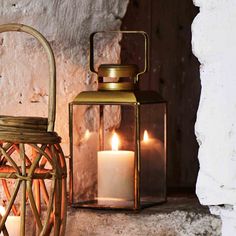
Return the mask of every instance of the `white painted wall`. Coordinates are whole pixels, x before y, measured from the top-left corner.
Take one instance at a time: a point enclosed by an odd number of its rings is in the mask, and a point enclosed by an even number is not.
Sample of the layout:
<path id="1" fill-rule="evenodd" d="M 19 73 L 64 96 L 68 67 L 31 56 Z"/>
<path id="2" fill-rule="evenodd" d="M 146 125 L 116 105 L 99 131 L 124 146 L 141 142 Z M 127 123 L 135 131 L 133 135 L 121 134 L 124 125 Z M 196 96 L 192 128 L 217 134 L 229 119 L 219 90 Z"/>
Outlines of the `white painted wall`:
<path id="1" fill-rule="evenodd" d="M 200 12 L 195 19 L 192 26 L 193 37 L 192 40 L 193 52 L 198 58 L 201 64 L 200 73 L 202 89 L 196 124 L 195 128 L 197 139 L 199 143 L 199 155 L 200 169 L 198 177 L 196 190 L 200 201 L 203 205 L 213 205 L 226 204 L 225 207 L 211 207 L 212 213 L 221 215 L 223 223 L 222 232 L 225 236 L 236 235 L 236 214 L 234 208 L 236 204 L 236 26 L 236 0 L 194 0 L 195 5 L 200 7 Z"/>

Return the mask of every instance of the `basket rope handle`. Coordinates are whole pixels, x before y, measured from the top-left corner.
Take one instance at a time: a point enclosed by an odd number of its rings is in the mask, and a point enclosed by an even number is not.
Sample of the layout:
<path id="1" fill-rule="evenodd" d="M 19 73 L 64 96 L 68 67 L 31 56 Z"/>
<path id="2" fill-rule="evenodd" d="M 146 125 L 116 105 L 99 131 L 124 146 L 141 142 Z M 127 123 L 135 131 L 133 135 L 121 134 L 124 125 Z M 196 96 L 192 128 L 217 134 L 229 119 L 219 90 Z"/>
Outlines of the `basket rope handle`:
<path id="1" fill-rule="evenodd" d="M 49 78 L 50 76 L 49 83 L 49 93 L 48 112 L 48 124 L 47 131 L 52 132 L 54 129 L 55 118 L 56 110 L 56 71 L 55 58 L 51 47 L 49 43 L 43 35 L 33 28 L 29 26 L 21 24 L 13 23 L 9 23 L 11 24 L 6 24 L 0 25 L 0 33 L 4 32 L 13 31 L 24 32 L 29 34 L 36 38 L 38 40 L 45 50 L 48 58 L 49 70 Z"/>

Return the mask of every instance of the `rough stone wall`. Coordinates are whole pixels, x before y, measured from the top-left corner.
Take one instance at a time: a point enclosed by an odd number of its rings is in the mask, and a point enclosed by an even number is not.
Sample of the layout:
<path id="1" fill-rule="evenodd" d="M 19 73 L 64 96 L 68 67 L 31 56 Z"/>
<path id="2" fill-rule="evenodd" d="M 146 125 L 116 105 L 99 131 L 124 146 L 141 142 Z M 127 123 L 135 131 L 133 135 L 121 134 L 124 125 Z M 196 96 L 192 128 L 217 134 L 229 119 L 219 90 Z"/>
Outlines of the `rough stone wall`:
<path id="1" fill-rule="evenodd" d="M 88 38 L 90 33 L 99 30 L 116 30 L 120 28 L 122 18 L 126 11 L 128 0 L 122 0 L 118 1 L 112 0 L 67 0 L 63 1 L 55 0 L 50 1 L 38 0 L 31 1 L 27 0 L 12 1 L 0 0 L 0 24 L 12 22 L 23 23 L 32 26 L 41 32 L 50 42 L 52 46 L 56 57 L 57 71 L 57 111 L 56 130 L 62 137 L 66 148 L 68 145 L 68 103 L 74 98 L 76 94 L 83 90 L 87 90 L 96 89 L 96 82 L 95 77 L 90 74 L 88 70 Z M 5 33 L 0 35 L 0 51 L 1 57 L 0 74 L 1 114 L 47 116 L 48 84 L 48 70 L 46 56 L 37 42 L 30 37 L 17 33 Z M 97 64 L 107 61 L 112 62 L 119 62 L 120 48 L 118 44 L 119 37 L 113 37 L 105 36 L 99 40 L 96 53 Z"/>
<path id="2" fill-rule="evenodd" d="M 191 208 L 190 212 L 183 210 L 172 210 L 176 208 L 172 205 L 169 209 L 164 211 L 160 210 L 160 206 L 158 206 L 155 212 L 155 208 L 151 208 L 148 210 L 144 210 L 138 214 L 115 212 L 98 212 L 75 210 L 69 210 L 68 215 L 68 222 L 66 231 L 66 235 L 72 236 L 85 235 L 108 236 L 106 235 L 119 236 L 142 236 L 146 235 L 155 236 L 197 236 L 195 235 L 204 236 L 204 235 L 211 236 L 221 236 L 220 227 L 220 220 L 209 214 L 198 212 L 194 212 L 194 207 Z M 186 202 L 185 201 L 181 207 L 185 206 Z M 75 225 L 74 222 L 81 222 Z M 228 236 L 235 235 L 233 234 L 228 234 Z"/>
<path id="3" fill-rule="evenodd" d="M 197 184 L 197 194 L 201 203 L 205 205 L 217 205 L 222 204 L 226 207 L 215 207 L 211 208 L 213 213 L 220 214 L 223 221 L 222 230 L 223 235 L 236 235 L 236 216 L 235 212 L 236 198 L 236 151 L 235 147 L 236 139 L 236 98 L 235 94 L 236 82 L 235 78 L 236 74 L 235 64 L 236 58 L 236 28 L 234 27 L 236 23 L 235 13 L 236 9 L 236 2 L 233 0 L 195 0 L 195 5 L 200 6 L 200 13 L 195 19 L 192 26 L 193 36 L 192 44 L 194 53 L 198 58 L 201 64 L 200 70 L 202 90 L 196 125 L 196 134 L 199 145 L 199 155 L 200 169 Z"/>
<path id="4" fill-rule="evenodd" d="M 121 24 L 121 20 L 125 14 L 128 0 L 66 0 L 62 1 L 56 0 L 47 1 L 41 0 L 22 0 L 16 1 L 0 0 L 0 24 L 7 23 L 22 23 L 33 27 L 43 34 L 49 41 L 52 46 L 56 58 L 57 74 L 57 100 L 56 123 L 55 129 L 62 138 L 62 145 L 66 156 L 69 154 L 68 115 L 68 103 L 80 92 L 84 90 L 95 90 L 97 86 L 97 82 L 95 76 L 90 73 L 88 67 L 89 36 L 92 32 L 102 30 L 118 30 Z M 39 43 L 32 37 L 22 33 L 15 33 L 4 33 L 0 34 L 0 88 L 1 100 L 0 98 L 1 115 L 47 116 L 48 88 L 48 68 L 46 55 Z M 118 63 L 120 59 L 120 49 L 119 42 L 121 38 L 117 35 L 113 36 L 105 35 L 96 39 L 96 50 L 95 57 L 96 65 L 106 62 Z M 84 130 L 85 124 L 88 120 L 84 122 L 80 122 L 81 126 L 78 130 Z M 0 195 L 1 200 L 5 198 Z M 89 113 L 85 119 L 89 118 Z"/>

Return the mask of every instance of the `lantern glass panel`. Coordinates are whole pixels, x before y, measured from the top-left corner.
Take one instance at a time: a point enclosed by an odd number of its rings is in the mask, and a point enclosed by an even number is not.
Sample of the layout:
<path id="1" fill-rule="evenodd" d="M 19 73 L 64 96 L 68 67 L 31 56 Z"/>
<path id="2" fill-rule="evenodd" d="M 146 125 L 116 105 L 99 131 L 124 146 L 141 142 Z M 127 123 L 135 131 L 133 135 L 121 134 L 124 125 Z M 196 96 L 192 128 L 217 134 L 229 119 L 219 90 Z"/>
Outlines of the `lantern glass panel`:
<path id="1" fill-rule="evenodd" d="M 165 135 L 166 133 L 166 103 L 159 103 L 157 104 L 144 104 L 140 106 L 140 141 L 141 171 L 140 180 L 141 184 L 140 189 L 141 204 L 145 205 L 146 204 L 161 202 L 165 201 L 166 195 L 166 143 L 165 145 L 166 139 Z"/>
<path id="2" fill-rule="evenodd" d="M 72 129 L 73 135 L 72 143 L 73 151 L 73 190 L 73 203 L 87 202 L 91 202 L 96 198 L 97 190 L 97 156 L 99 136 L 99 121 L 99 106 L 83 105 L 75 105 L 71 108 L 73 108 L 72 118 L 73 130 Z"/>
<path id="3" fill-rule="evenodd" d="M 135 108 L 131 105 L 78 105 L 73 107 L 73 171 L 73 202 L 80 205 L 95 207 L 129 208 L 133 208 L 134 204 L 134 176 L 135 148 L 136 141 L 135 130 Z"/>

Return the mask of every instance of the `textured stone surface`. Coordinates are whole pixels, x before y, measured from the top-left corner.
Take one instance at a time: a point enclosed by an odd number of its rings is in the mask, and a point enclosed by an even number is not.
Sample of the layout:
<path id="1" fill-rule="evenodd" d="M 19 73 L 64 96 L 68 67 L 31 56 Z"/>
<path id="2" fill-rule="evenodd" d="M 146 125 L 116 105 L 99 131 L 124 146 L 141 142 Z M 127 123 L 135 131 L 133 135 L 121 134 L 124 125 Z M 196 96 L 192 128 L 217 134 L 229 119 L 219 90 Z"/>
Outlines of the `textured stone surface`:
<path id="1" fill-rule="evenodd" d="M 195 2 L 201 6 L 200 13 L 193 22 L 193 50 L 195 54 L 201 62 L 201 78 L 202 90 L 196 125 L 196 134 L 200 147 L 199 152 L 200 170 L 197 185 L 197 191 L 199 198 L 202 203 L 207 205 L 228 204 L 236 205 L 236 175 L 235 149 L 236 135 L 236 124 L 235 120 L 236 110 L 236 98 L 235 93 L 236 79 L 235 81 L 236 72 L 234 64 L 235 63 L 236 47 L 235 43 L 236 37 L 236 30 L 232 26 L 236 23 L 235 18 L 236 2 L 227 0 L 223 1 L 201 1 L 199 0 Z"/>
<path id="2" fill-rule="evenodd" d="M 206 208 L 204 208 L 197 203 L 195 199 L 181 198 L 170 198 L 168 203 L 141 211 L 141 213 L 134 213 L 105 211 L 101 211 L 70 209 L 68 214 L 67 235 L 70 236 L 96 235 L 109 236 L 118 235 L 129 236 L 148 235 L 152 236 L 156 235 L 161 236 L 193 236 L 197 235 L 201 236 L 205 235 L 220 236 L 221 221 L 218 218 L 209 214 Z"/>
<path id="3" fill-rule="evenodd" d="M 235 206 L 229 205 L 225 205 L 223 206 L 210 206 L 211 213 L 216 215 L 220 215 L 222 222 L 222 228 L 221 230 L 222 236 L 228 236 L 235 235 L 236 231 L 235 232 L 236 226 L 236 211 Z"/>
<path id="4" fill-rule="evenodd" d="M 232 0 L 195 0 L 195 4 L 200 6 L 200 13 L 195 19 L 192 26 L 193 32 L 193 51 L 201 63 L 200 69 L 202 90 L 196 125 L 196 135 L 200 146 L 199 153 L 200 170 L 197 182 L 197 194 L 201 203 L 205 205 L 217 205 L 221 204 L 221 206 L 210 207 L 213 214 L 220 215 L 222 220 L 222 235 L 236 235 L 236 215 L 235 211 L 236 199 L 236 151 L 235 147 L 236 137 L 236 123 L 235 119 L 236 111 L 236 99 L 235 92 L 236 82 L 235 78 L 236 74 L 235 64 L 236 54 L 236 30 L 234 26 L 236 22 L 235 18 L 236 2 Z"/>
<path id="5" fill-rule="evenodd" d="M 68 103 L 80 92 L 84 90 L 94 90 L 97 86 L 96 78 L 88 71 L 89 36 L 92 32 L 102 30 L 118 30 L 121 24 L 121 20 L 125 13 L 128 2 L 128 0 L 114 1 L 116 0 L 100 0 L 96 1 L 90 0 L 67 0 L 63 1 L 55 0 L 50 1 L 38 0 L 29 1 L 29 0 L 10 1 L 0 0 L 0 24 L 12 22 L 27 24 L 33 27 L 39 31 L 48 39 L 51 44 L 56 57 L 57 73 L 57 109 L 56 130 L 62 138 L 62 144 L 65 155 L 68 155 L 69 139 L 68 130 Z M 48 67 L 44 51 L 32 37 L 21 33 L 2 33 L 0 37 L 0 89 L 1 97 L 0 102 L 1 110 L 1 114 L 14 115 L 41 116 L 47 116 L 48 86 Z M 95 59 L 96 65 L 107 62 L 116 63 L 120 61 L 120 47 L 118 42 L 121 39 L 119 35 L 99 35 L 95 39 Z M 93 115 L 90 109 L 86 109 L 76 113 L 77 120 L 76 131 L 79 135 L 88 129 L 93 132 Z M 81 176 L 87 178 L 87 185 L 93 185 L 87 175 L 90 166 L 86 166 L 85 172 L 82 172 Z M 90 151 L 86 147 L 82 147 L 83 154 L 90 155 Z M 113 111 L 113 118 L 120 119 L 120 113 Z M 83 140 L 76 140 L 77 148 L 83 144 Z M 112 126 L 114 123 L 110 122 L 108 125 Z M 77 166 L 75 166 L 75 171 L 77 174 Z M 91 171 L 92 175 L 97 173 Z"/>
<path id="6" fill-rule="evenodd" d="M 128 2 L 128 0 L 115 1 L 101 0 L 96 1 L 90 0 L 69 0 L 63 1 L 55 0 L 51 1 L 35 0 L 31 1 L 27 0 L 11 1 L 0 0 L 0 24 L 12 22 L 23 23 L 32 26 L 41 32 L 50 42 L 52 46 L 56 57 L 57 69 L 57 115 L 56 130 L 63 138 L 63 143 L 68 143 L 68 120 L 67 105 L 74 97 L 78 93 L 83 90 L 90 90 L 96 88 L 96 80 L 88 71 L 88 50 L 89 34 L 95 31 L 102 30 L 112 30 L 119 29 L 121 23 L 120 19 L 124 16 Z M 48 96 L 47 83 L 48 74 L 47 67 L 46 58 L 42 49 L 31 37 L 19 35 L 15 33 L 7 34 L 0 34 L 0 47 L 1 63 L 0 72 L 1 114 L 29 115 L 46 116 L 47 112 L 47 107 L 46 105 Z M 99 38 L 99 42 L 97 43 L 96 64 L 103 62 L 118 62 L 119 58 L 120 48 L 118 44 L 119 37 L 104 36 Z"/>

